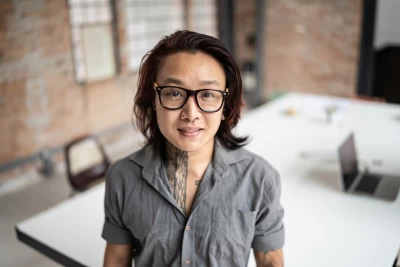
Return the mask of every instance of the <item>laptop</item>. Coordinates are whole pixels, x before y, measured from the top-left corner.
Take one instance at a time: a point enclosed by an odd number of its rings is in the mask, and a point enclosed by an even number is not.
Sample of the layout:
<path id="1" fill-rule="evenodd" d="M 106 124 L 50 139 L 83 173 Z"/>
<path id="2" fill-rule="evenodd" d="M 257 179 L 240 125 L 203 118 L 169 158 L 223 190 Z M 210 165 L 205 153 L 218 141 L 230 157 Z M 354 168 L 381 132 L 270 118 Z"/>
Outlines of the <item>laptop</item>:
<path id="1" fill-rule="evenodd" d="M 367 167 L 365 171 L 359 171 L 354 138 L 354 134 L 352 133 L 339 148 L 339 156 L 343 186 L 344 191 L 350 193 L 361 194 L 392 201 L 396 200 L 400 187 L 400 177 L 390 176 L 377 173 L 370 173 Z"/>

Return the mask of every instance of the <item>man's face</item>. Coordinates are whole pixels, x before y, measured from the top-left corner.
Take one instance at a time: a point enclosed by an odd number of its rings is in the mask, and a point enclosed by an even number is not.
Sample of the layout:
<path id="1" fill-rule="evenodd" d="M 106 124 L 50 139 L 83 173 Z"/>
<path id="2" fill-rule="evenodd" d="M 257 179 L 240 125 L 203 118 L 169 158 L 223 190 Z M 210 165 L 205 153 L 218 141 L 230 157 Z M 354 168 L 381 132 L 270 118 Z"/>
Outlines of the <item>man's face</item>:
<path id="1" fill-rule="evenodd" d="M 158 94 L 156 94 L 155 105 L 158 125 L 161 132 L 166 139 L 182 151 L 191 152 L 201 151 L 209 149 L 213 149 L 214 137 L 218 129 L 223 118 L 223 108 L 216 112 L 212 113 L 203 112 L 197 105 L 193 96 L 190 96 L 186 103 L 181 109 L 175 110 L 169 110 L 162 107 L 159 100 Z M 155 82 L 160 86 L 176 86 L 192 90 L 205 89 L 215 89 L 225 91 L 225 75 L 222 67 L 213 57 L 201 52 L 194 53 L 180 52 L 166 57 L 159 68 Z"/>

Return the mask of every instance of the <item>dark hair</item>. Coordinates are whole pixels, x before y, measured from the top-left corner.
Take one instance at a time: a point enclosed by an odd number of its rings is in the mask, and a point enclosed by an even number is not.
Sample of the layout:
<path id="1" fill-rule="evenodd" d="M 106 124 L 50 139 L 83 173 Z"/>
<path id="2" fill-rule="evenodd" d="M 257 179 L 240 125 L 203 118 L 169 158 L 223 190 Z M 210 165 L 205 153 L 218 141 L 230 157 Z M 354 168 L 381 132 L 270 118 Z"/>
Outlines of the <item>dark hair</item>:
<path id="1" fill-rule="evenodd" d="M 223 111 L 225 118 L 221 123 L 216 135 L 224 146 L 233 150 L 245 145 L 248 137 L 238 137 L 233 134 L 232 130 L 237 124 L 240 117 L 241 110 L 244 105 L 242 99 L 242 82 L 238 66 L 229 52 L 219 40 L 211 36 L 189 31 L 178 31 L 168 36 L 165 36 L 156 46 L 143 57 L 139 72 L 137 93 L 135 97 L 134 112 L 137 119 L 136 123 L 139 129 L 147 140 L 146 145 L 154 145 L 155 149 L 159 149 L 164 140 L 164 138 L 158 127 L 154 105 L 155 93 L 153 86 L 159 68 L 164 59 L 169 55 L 180 52 L 185 52 L 194 53 L 200 51 L 212 57 L 220 63 L 224 70 L 226 78 L 226 87 L 229 88 L 229 94 L 225 101 Z"/>

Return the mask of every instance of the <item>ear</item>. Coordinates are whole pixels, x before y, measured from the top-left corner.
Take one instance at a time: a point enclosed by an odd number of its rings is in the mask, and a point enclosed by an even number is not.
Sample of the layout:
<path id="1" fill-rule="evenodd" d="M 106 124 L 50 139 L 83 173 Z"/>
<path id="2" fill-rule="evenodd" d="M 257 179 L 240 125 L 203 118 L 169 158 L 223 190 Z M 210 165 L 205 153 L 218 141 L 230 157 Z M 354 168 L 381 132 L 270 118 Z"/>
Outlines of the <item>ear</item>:
<path id="1" fill-rule="evenodd" d="M 225 108 L 222 113 L 222 119 L 220 120 L 225 120 L 226 119 L 224 114 L 226 110 Z"/>

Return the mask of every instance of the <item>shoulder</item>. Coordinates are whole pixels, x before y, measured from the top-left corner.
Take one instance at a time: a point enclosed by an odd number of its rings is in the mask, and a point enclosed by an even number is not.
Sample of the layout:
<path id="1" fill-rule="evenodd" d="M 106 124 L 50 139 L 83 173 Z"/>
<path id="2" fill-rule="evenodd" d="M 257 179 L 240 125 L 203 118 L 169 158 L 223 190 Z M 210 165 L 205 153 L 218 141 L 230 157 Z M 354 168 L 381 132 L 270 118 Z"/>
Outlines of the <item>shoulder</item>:
<path id="1" fill-rule="evenodd" d="M 131 159 L 141 153 L 142 148 L 141 150 L 137 151 L 133 153 L 128 156 L 122 158 L 111 164 L 106 174 L 106 182 L 114 187 L 122 186 L 128 182 L 132 182 L 134 180 L 138 180 L 141 176 L 141 171 L 142 167 Z"/>
<path id="2" fill-rule="evenodd" d="M 260 186 L 264 187 L 264 189 L 269 190 L 274 186 L 280 183 L 280 177 L 279 173 L 276 168 L 271 165 L 266 159 L 244 148 L 239 148 L 237 152 L 244 155 L 244 159 L 240 161 L 235 164 L 231 165 L 235 170 L 237 172 L 245 178 L 258 182 Z"/>

